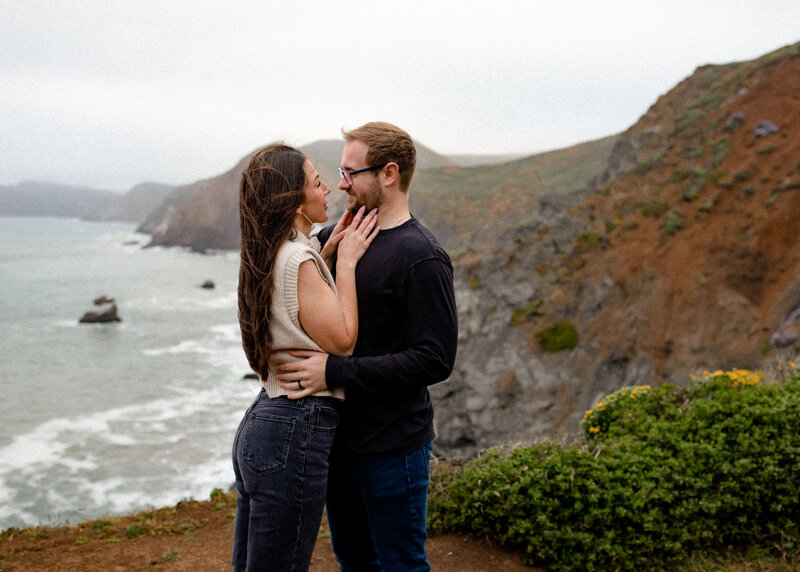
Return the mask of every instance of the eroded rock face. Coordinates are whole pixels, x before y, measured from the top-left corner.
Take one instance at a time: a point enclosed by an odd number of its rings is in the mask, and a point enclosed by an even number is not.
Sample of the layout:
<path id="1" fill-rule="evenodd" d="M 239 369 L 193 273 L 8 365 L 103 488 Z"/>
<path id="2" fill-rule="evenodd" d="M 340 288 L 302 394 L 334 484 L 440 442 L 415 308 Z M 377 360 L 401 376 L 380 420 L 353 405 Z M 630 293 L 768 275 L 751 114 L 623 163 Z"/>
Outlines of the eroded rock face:
<path id="1" fill-rule="evenodd" d="M 532 222 L 503 234 L 500 248 L 486 249 L 455 261 L 460 333 L 458 358 L 451 379 L 430 388 L 436 409 L 437 434 L 436 453 L 462 459 L 496 445 L 576 438 L 584 412 L 609 393 L 627 385 L 687 384 L 691 375 L 707 369 L 766 369 L 780 360 L 798 361 L 800 346 L 800 228 L 796 220 L 800 205 L 798 174 L 799 139 L 771 135 L 770 147 L 752 145 L 753 135 L 749 130 L 727 128 L 724 119 L 739 111 L 746 117 L 773 117 L 781 126 L 791 124 L 800 107 L 785 90 L 788 80 L 797 84 L 800 47 L 777 65 L 747 64 L 762 80 L 738 98 L 719 99 L 714 109 L 693 106 L 710 92 L 709 83 L 719 81 L 721 93 L 737 94 L 740 76 L 735 68 L 704 68 L 661 99 L 616 144 L 605 173 L 579 195 L 541 200 L 539 212 Z M 571 320 L 581 338 L 576 348 L 549 354 L 537 346 L 536 332 L 562 319 Z M 716 183 L 709 178 L 700 201 L 687 200 L 685 191 L 690 182 L 675 173 L 729 173 Z M 678 233 L 666 232 L 666 215 L 671 209 L 686 220 Z M 702 149 L 703 168 L 698 171 L 697 149 Z M 683 124 L 691 116 L 695 124 Z"/>
<path id="2" fill-rule="evenodd" d="M 788 315 L 783 318 L 779 327 L 772 335 L 770 339 L 770 343 L 773 347 L 780 348 L 786 348 L 800 344 L 800 307 L 791 310 Z"/>

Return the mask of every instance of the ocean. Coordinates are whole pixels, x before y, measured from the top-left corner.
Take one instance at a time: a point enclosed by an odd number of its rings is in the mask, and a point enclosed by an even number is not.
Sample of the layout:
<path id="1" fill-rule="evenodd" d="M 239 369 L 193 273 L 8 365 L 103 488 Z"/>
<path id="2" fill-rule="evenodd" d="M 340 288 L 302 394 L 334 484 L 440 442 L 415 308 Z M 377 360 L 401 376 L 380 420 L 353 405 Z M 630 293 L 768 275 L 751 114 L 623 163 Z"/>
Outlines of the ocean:
<path id="1" fill-rule="evenodd" d="M 75 219 L 0 217 L 0 447 L 0 529 L 37 525 L 57 525 L 174 504 L 186 498 L 206 499 L 214 488 L 228 489 L 234 480 L 230 457 L 232 438 L 243 413 L 260 389 L 257 381 L 242 379 L 250 370 L 241 347 L 237 316 L 238 252 L 199 254 L 180 248 L 143 248 L 150 237 L 136 233 L 133 224 L 89 222 Z M 79 325 L 78 320 L 100 294 L 115 298 L 122 323 Z M 199 288 L 206 279 L 215 282 L 215 289 Z"/>

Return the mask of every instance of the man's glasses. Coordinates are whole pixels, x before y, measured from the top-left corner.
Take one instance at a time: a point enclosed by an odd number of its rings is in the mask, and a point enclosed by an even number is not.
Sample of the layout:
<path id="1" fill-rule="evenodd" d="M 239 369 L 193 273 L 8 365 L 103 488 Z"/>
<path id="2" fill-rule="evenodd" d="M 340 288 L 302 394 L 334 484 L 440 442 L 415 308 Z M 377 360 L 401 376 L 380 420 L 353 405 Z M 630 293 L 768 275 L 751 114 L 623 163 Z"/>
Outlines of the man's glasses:
<path id="1" fill-rule="evenodd" d="M 348 171 L 338 168 L 339 175 L 343 178 L 348 185 L 353 185 L 353 176 L 361 173 L 373 171 L 380 169 L 387 165 L 388 163 L 383 164 L 352 171 Z"/>

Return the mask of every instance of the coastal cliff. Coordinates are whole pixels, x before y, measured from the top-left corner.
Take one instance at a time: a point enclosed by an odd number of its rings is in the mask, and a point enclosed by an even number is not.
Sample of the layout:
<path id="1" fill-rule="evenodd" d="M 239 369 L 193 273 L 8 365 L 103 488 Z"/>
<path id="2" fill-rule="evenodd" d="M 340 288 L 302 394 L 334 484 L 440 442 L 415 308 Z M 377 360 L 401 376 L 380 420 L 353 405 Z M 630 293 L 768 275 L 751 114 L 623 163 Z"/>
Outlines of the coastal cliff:
<path id="1" fill-rule="evenodd" d="M 438 409 L 438 450 L 449 456 L 468 456 L 496 443 L 572 437 L 583 415 L 599 398 L 625 385 L 680 383 L 699 370 L 738 367 L 754 370 L 797 352 L 797 312 L 800 304 L 800 227 L 795 220 L 800 207 L 800 43 L 750 62 L 703 67 L 658 100 L 638 122 L 619 137 L 606 170 L 584 190 L 556 200 L 542 199 L 538 221 L 518 230 L 514 240 L 488 253 L 466 253 L 456 259 L 460 331 L 459 358 L 451 381 L 433 388 Z M 552 353 L 542 349 L 550 326 L 559 322 L 572 324 L 579 340 L 574 348 Z"/>

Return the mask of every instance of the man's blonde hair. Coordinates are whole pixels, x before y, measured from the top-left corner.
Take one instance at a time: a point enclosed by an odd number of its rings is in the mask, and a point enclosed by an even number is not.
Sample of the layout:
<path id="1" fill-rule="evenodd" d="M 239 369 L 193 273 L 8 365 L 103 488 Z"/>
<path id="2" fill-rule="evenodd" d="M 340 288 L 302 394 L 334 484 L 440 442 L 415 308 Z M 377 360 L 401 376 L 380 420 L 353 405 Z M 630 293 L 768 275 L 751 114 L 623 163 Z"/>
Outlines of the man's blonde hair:
<path id="1" fill-rule="evenodd" d="M 387 122 L 370 122 L 349 131 L 341 130 L 345 141 L 359 140 L 369 146 L 366 159 L 368 166 L 373 166 L 393 162 L 398 165 L 400 181 L 399 187 L 402 192 L 408 191 L 414 172 L 416 164 L 416 152 L 414 143 L 407 132 Z"/>

